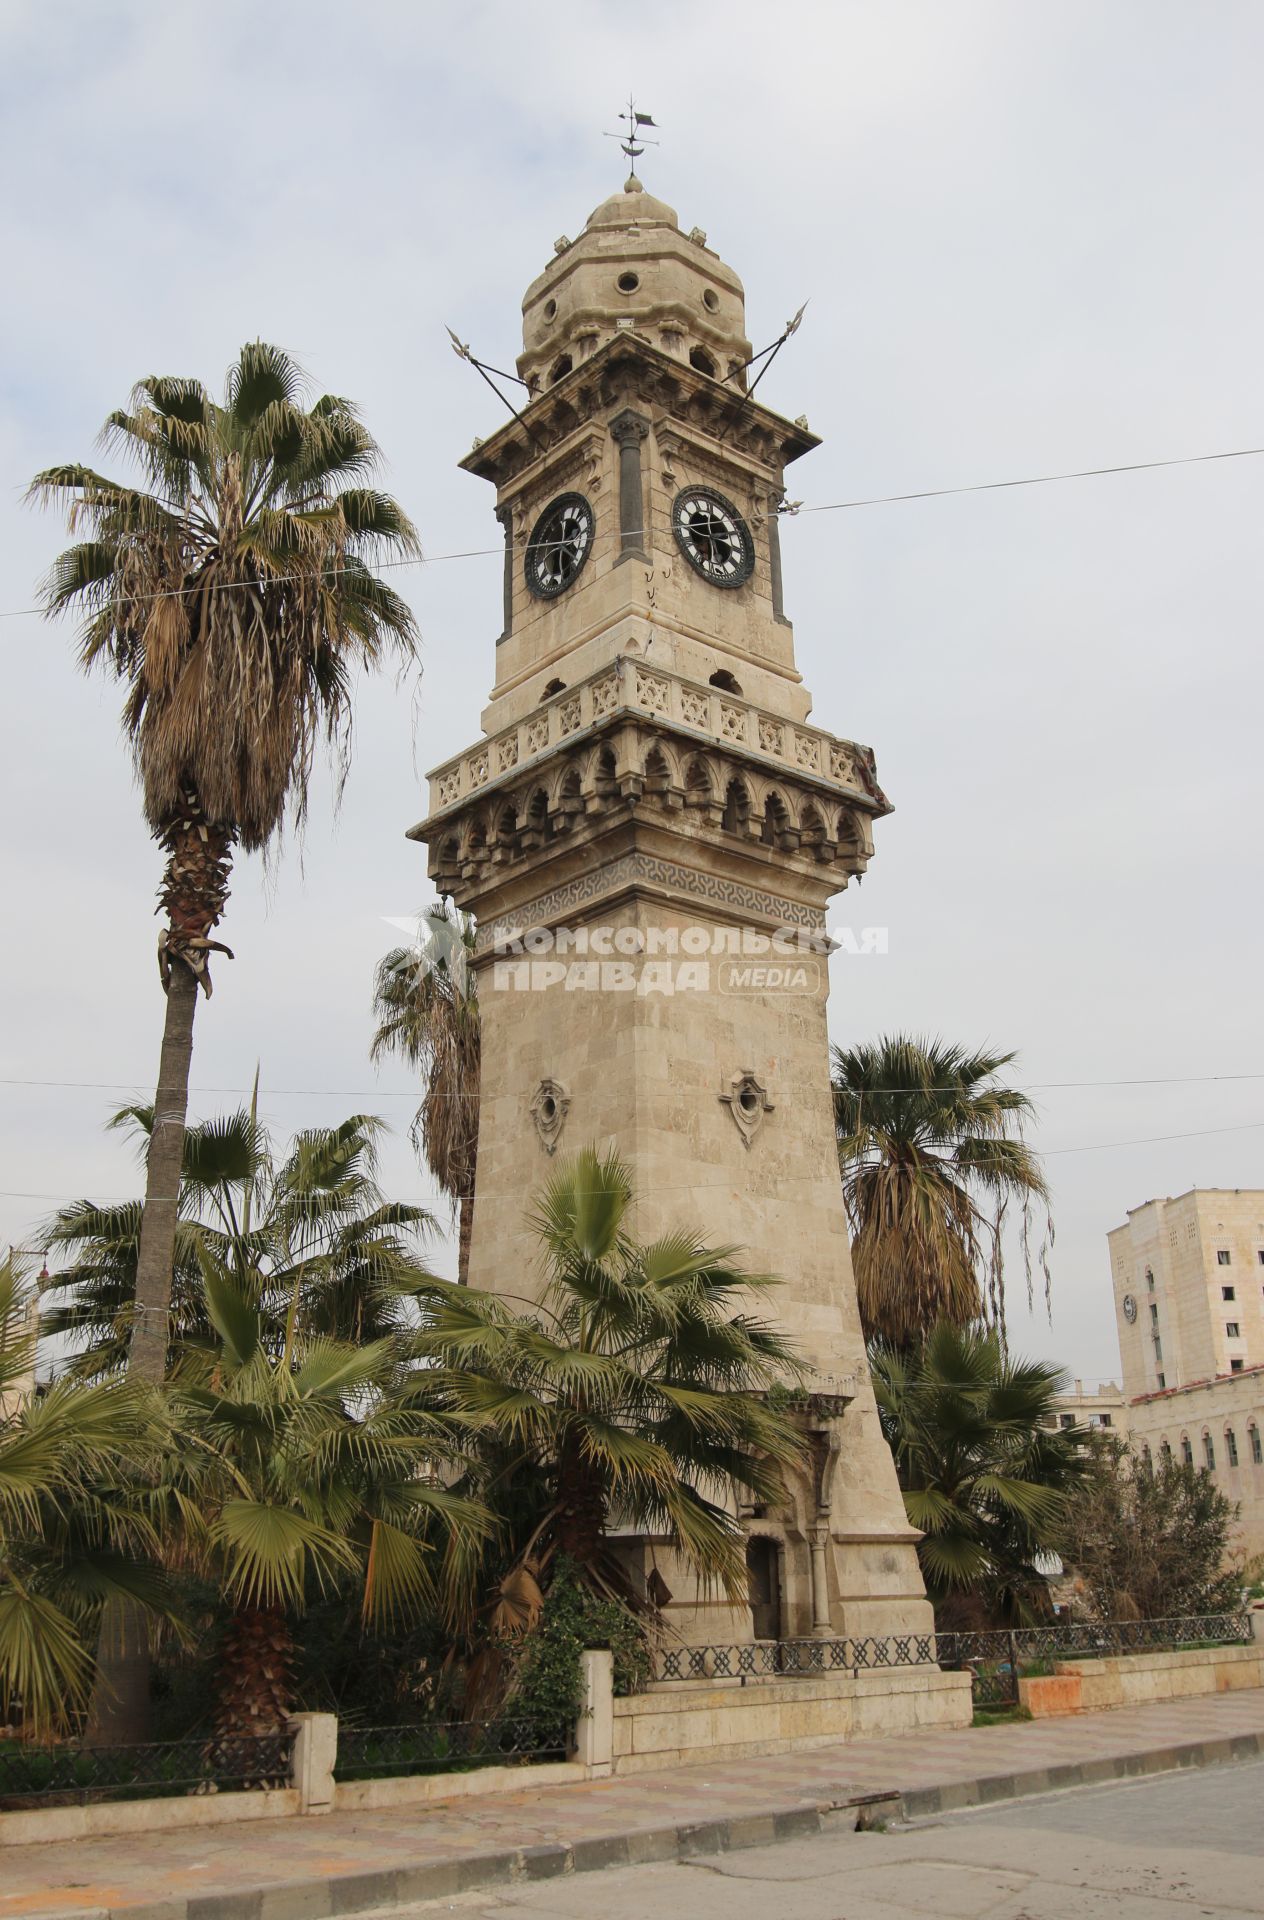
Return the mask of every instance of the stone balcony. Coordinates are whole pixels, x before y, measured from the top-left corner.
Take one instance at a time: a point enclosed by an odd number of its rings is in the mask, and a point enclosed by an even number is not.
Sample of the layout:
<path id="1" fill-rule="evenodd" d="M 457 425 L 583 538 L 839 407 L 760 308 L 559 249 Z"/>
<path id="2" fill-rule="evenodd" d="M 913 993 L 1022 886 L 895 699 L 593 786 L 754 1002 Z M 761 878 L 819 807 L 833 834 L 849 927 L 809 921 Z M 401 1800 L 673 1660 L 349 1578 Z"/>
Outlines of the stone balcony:
<path id="1" fill-rule="evenodd" d="M 704 746 L 721 746 L 774 775 L 779 772 L 801 784 L 818 785 L 875 817 L 891 809 L 876 780 L 871 750 L 761 708 L 728 691 L 702 685 L 625 655 L 573 687 L 564 688 L 537 711 L 437 767 L 429 776 L 430 822 L 491 788 L 518 781 L 550 753 L 577 743 L 589 730 L 620 715 L 660 721 Z"/>

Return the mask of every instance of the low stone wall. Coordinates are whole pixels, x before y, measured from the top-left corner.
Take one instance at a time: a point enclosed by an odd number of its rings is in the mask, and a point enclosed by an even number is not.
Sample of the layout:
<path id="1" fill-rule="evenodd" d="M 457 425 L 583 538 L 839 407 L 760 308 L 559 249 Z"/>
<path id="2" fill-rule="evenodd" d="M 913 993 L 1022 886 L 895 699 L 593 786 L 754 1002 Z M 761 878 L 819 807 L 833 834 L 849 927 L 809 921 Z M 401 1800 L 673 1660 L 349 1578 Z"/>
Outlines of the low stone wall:
<path id="1" fill-rule="evenodd" d="M 640 1695 L 613 1701 L 612 1770 L 616 1775 L 667 1767 L 843 1744 L 852 1739 L 910 1734 L 928 1728 L 960 1728 L 972 1724 L 971 1675 L 925 1666 L 797 1679 L 783 1678 L 747 1683 L 664 1683 Z"/>
<path id="2" fill-rule="evenodd" d="M 1084 1711 L 1095 1711 L 1264 1686 L 1264 1643 L 1247 1646 L 1224 1646 L 1054 1662 L 1054 1676 L 1019 1679 L 1020 1701 L 1037 1717 Z"/>

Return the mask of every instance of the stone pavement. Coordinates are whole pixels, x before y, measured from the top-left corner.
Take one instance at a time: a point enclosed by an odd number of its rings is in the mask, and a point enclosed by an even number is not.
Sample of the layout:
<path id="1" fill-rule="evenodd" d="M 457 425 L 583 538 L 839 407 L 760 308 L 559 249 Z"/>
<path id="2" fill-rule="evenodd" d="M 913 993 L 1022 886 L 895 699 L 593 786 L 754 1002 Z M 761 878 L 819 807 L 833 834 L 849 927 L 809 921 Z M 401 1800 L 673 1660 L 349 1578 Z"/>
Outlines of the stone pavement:
<path id="1" fill-rule="evenodd" d="M 0 1851 L 0 1918 L 56 1914 L 94 1920 L 300 1920 L 407 1905 L 475 1889 L 600 1867 L 712 1854 L 857 1823 L 875 1796 L 900 1796 L 880 1812 L 910 1816 L 1081 1784 L 1264 1754 L 1264 1690 L 1251 1690 L 1052 1721 L 909 1736 L 627 1777 L 404 1808 L 7 1848 Z"/>

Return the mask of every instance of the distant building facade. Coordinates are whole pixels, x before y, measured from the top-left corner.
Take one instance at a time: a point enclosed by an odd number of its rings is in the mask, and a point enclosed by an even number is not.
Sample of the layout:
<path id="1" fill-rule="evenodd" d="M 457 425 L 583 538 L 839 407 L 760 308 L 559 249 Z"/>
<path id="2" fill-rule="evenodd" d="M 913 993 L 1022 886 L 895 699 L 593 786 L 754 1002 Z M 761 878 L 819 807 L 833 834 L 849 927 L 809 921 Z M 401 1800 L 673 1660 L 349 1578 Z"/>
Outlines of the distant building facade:
<path id="1" fill-rule="evenodd" d="M 1052 1414 L 1042 1424 L 1050 1428 L 1087 1427 L 1112 1430 L 1121 1437 L 1127 1436 L 1129 1422 L 1127 1400 L 1122 1388 L 1115 1382 L 1100 1382 L 1092 1393 L 1087 1390 L 1083 1381 L 1076 1378 L 1072 1388 L 1055 1396 Z"/>
<path id="2" fill-rule="evenodd" d="M 1156 1199 L 1129 1211 L 1127 1222 L 1107 1235 L 1130 1443 L 1141 1456 L 1155 1458 L 1164 1452 L 1211 1471 L 1223 1492 L 1240 1505 L 1240 1543 L 1246 1556 L 1264 1555 L 1264 1190 L 1195 1189 L 1176 1198 Z"/>

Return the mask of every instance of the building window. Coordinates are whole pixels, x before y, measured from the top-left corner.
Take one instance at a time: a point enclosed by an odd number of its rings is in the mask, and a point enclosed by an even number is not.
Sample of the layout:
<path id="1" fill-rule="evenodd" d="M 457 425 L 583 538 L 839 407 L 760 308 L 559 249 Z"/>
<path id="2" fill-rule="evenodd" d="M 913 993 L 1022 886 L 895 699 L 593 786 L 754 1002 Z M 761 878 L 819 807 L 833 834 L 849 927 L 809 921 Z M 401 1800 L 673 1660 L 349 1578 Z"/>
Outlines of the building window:
<path id="1" fill-rule="evenodd" d="M 1152 1462 L 1151 1450 L 1147 1442 L 1142 1444 L 1142 1459 L 1145 1469 L 1150 1470 Z"/>
<path id="2" fill-rule="evenodd" d="M 1101 1427 L 1108 1428 L 1112 1427 L 1112 1416 L 1108 1413 L 1100 1414 L 1099 1423 Z"/>
<path id="3" fill-rule="evenodd" d="M 1160 1453 L 1165 1463 L 1170 1463 L 1172 1458 L 1172 1450 L 1170 1444 L 1164 1439 L 1160 1444 Z"/>
<path id="4" fill-rule="evenodd" d="M 1240 1323 L 1236 1322 L 1226 1322 L 1226 1334 L 1228 1338 L 1240 1338 Z"/>
<path id="5" fill-rule="evenodd" d="M 1186 1236 L 1187 1240 L 1192 1242 L 1196 1237 L 1196 1223 L 1193 1219 L 1186 1223 Z"/>
<path id="6" fill-rule="evenodd" d="M 1149 1309 L 1150 1313 L 1151 1324 L 1157 1328 L 1158 1323 L 1158 1312 L 1157 1305 L 1152 1302 Z"/>
<path id="7" fill-rule="evenodd" d="M 1157 1386 L 1160 1391 L 1164 1391 L 1166 1387 L 1165 1374 L 1160 1370 L 1157 1375 Z"/>
<path id="8" fill-rule="evenodd" d="M 1205 1462 L 1206 1469 L 1214 1471 L 1216 1465 L 1214 1443 L 1213 1439 L 1210 1433 L 1205 1432 L 1202 1437 Z"/>
<path id="9" fill-rule="evenodd" d="M 1231 1254 L 1229 1249 L 1219 1249 L 1217 1252 L 1217 1264 L 1225 1268 L 1231 1264 Z"/>
<path id="10" fill-rule="evenodd" d="M 1264 1464 L 1264 1447 L 1262 1447 L 1259 1429 L 1253 1423 L 1249 1428 L 1249 1441 L 1252 1461 L 1254 1465 Z"/>
<path id="11" fill-rule="evenodd" d="M 1157 1331 L 1153 1334 L 1154 1357 L 1156 1366 L 1162 1366 L 1163 1360 L 1163 1356 L 1161 1342 L 1161 1337 Z"/>
<path id="12" fill-rule="evenodd" d="M 1227 1463 L 1230 1468 L 1236 1468 L 1239 1463 L 1238 1449 L 1235 1432 L 1231 1429 L 1225 1429 L 1225 1439 Z"/>
<path id="13" fill-rule="evenodd" d="M 1222 1286 L 1222 1300 L 1231 1302 L 1235 1300 L 1236 1296 L 1235 1286 L 1230 1285 Z"/>
<path id="14" fill-rule="evenodd" d="M 1243 1371 L 1244 1367 L 1244 1363 L 1243 1359 L 1239 1357 L 1231 1358 L 1230 1365 L 1231 1373 L 1239 1373 Z"/>
<path id="15" fill-rule="evenodd" d="M 1075 1418 L 1074 1414 L 1068 1413 L 1063 1413 L 1059 1415 L 1059 1427 L 1063 1430 L 1068 1430 L 1074 1428 L 1075 1424 Z"/>
<path id="16" fill-rule="evenodd" d="M 1154 1292 L 1155 1287 L 1155 1281 L 1153 1271 L 1148 1266 L 1145 1270 L 1145 1278 L 1148 1291 Z"/>
<path id="17" fill-rule="evenodd" d="M 1257 1250 L 1257 1260 L 1259 1264 L 1264 1265 L 1264 1249 Z"/>
<path id="18" fill-rule="evenodd" d="M 1192 1443 L 1187 1435 L 1182 1435 L 1180 1444 L 1183 1464 L 1193 1466 L 1193 1454 Z"/>

